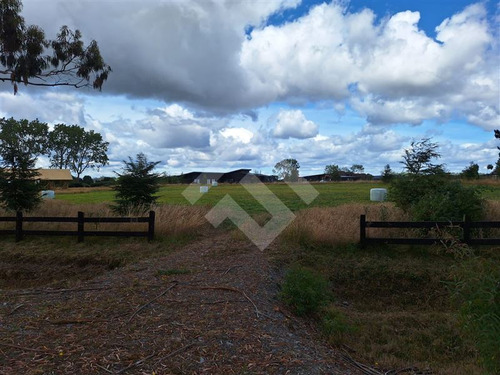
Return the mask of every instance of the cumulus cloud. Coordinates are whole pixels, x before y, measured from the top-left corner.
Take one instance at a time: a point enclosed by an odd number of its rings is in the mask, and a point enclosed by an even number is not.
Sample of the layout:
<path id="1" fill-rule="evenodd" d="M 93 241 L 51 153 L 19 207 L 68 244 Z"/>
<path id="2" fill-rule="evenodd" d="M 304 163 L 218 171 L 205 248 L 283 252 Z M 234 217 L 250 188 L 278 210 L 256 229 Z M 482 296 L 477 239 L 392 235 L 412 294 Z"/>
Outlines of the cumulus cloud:
<path id="1" fill-rule="evenodd" d="M 490 130 L 500 122 L 498 70 L 500 62 L 498 47 L 488 25 L 485 8 L 482 4 L 471 5 L 459 13 L 443 21 L 436 29 L 437 35 L 435 41 L 418 28 L 419 12 L 408 11 L 395 14 L 379 24 L 375 24 L 375 16 L 371 10 L 366 9 L 358 13 L 346 13 L 342 7 L 333 3 L 319 5 L 311 10 L 309 14 L 293 22 L 279 26 L 268 26 L 252 31 L 252 38 L 244 43 L 241 55 L 241 63 L 251 77 L 252 89 L 273 100 L 291 100 L 301 96 L 305 98 L 346 100 L 371 122 L 383 124 L 400 123 L 420 124 L 424 119 L 448 120 L 451 115 L 456 114 L 467 117 L 470 122 Z"/>
<path id="2" fill-rule="evenodd" d="M 277 138 L 281 138 L 285 139 L 290 138 L 305 139 L 314 137 L 318 134 L 319 128 L 313 121 L 307 120 L 302 111 L 298 110 L 280 110 L 277 116 L 276 123 L 272 134 Z"/>
<path id="3" fill-rule="evenodd" d="M 272 14 L 297 5 L 298 1 L 273 0 L 261 2 L 248 2 L 192 0 L 163 2 L 151 0 L 127 2 L 127 6 L 117 1 L 86 1 L 46 2 L 42 8 L 38 0 L 24 0 L 24 13 L 27 21 L 39 24 L 52 36 L 61 23 L 82 29 L 86 37 L 97 39 L 105 57 L 114 70 L 104 88 L 106 92 L 137 97 L 156 98 L 170 102 L 181 102 L 217 113 L 243 112 L 255 118 L 254 108 L 279 100 L 296 103 L 318 100 L 345 100 L 373 122 L 380 123 L 409 122 L 416 125 L 429 118 L 445 121 L 452 115 L 464 116 L 472 123 L 490 130 L 500 122 L 498 69 L 500 56 L 492 25 L 488 24 L 484 4 L 474 4 L 437 24 L 435 40 L 419 28 L 420 12 L 407 11 L 398 13 L 377 22 L 373 11 L 366 9 L 351 14 L 338 2 L 313 6 L 309 13 L 293 21 L 278 26 L 266 25 L 265 21 Z M 389 109 L 392 114 L 374 115 Z M 248 26 L 254 30 L 247 36 Z"/>

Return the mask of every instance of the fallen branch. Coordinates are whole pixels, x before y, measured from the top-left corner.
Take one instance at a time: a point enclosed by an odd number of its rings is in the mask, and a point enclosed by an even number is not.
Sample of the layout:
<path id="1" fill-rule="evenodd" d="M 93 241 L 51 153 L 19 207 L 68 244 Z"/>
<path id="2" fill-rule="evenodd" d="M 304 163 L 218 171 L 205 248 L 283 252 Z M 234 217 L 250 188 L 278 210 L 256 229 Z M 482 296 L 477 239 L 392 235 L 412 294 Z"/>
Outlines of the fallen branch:
<path id="1" fill-rule="evenodd" d="M 20 304 L 16 306 L 15 306 L 11 312 L 6 315 L 8 316 L 13 315 L 17 310 L 24 306 L 24 304 Z"/>
<path id="2" fill-rule="evenodd" d="M 105 371 L 111 374 L 114 374 L 112 371 L 98 364 L 95 364 L 96 366 Z"/>
<path id="3" fill-rule="evenodd" d="M 25 351 L 36 352 L 41 352 L 46 353 L 50 352 L 49 350 L 37 349 L 33 348 L 29 348 L 11 344 L 3 343 L 0 342 L 0 346 L 8 347 L 17 349 Z"/>
<path id="4" fill-rule="evenodd" d="M 169 291 L 174 288 L 177 284 L 176 282 L 168 288 L 163 291 L 158 295 L 156 297 L 149 301 L 145 304 L 138 308 L 130 317 L 127 321 L 126 324 L 130 323 L 131 320 L 141 311 L 149 305 L 164 295 Z"/>
<path id="5" fill-rule="evenodd" d="M 341 357 L 349 364 L 362 371 L 363 374 L 370 375 L 382 375 L 384 374 L 380 372 L 375 369 L 356 361 L 347 353 L 346 352 L 342 353 L 341 352 Z"/>
<path id="6" fill-rule="evenodd" d="M 230 272 L 233 269 L 244 266 L 242 265 L 236 265 L 231 267 L 230 267 L 221 275 L 223 276 Z"/>
<path id="7" fill-rule="evenodd" d="M 90 288 L 83 288 L 61 289 L 55 289 L 37 290 L 22 292 L 10 293 L 7 295 L 13 295 L 17 296 L 30 295 L 51 294 L 63 293 L 76 292 L 83 292 L 87 291 L 106 290 L 111 288 L 109 287 L 92 287 Z"/>
<path id="8" fill-rule="evenodd" d="M 155 366 L 161 362 L 176 355 L 197 344 L 198 337 L 190 343 L 178 349 L 173 351 L 166 355 L 160 358 L 155 364 Z"/>
<path id="9" fill-rule="evenodd" d="M 155 356 L 155 353 L 152 354 L 144 358 L 133 363 L 126 367 L 121 370 L 118 371 L 114 374 L 121 374 L 141 364 L 147 360 Z"/>
<path id="10" fill-rule="evenodd" d="M 72 319 L 74 320 L 69 319 L 67 320 L 46 320 L 46 322 L 55 325 L 78 324 L 84 324 L 98 322 L 108 322 L 111 320 L 107 319 Z"/>
<path id="11" fill-rule="evenodd" d="M 256 315 L 259 319 L 260 315 L 273 319 L 271 317 L 261 312 L 251 298 L 243 291 L 236 288 L 231 287 L 219 286 L 209 286 L 205 287 L 199 287 L 199 289 L 206 290 L 221 290 L 230 291 L 242 294 L 253 306 L 255 310 Z"/>

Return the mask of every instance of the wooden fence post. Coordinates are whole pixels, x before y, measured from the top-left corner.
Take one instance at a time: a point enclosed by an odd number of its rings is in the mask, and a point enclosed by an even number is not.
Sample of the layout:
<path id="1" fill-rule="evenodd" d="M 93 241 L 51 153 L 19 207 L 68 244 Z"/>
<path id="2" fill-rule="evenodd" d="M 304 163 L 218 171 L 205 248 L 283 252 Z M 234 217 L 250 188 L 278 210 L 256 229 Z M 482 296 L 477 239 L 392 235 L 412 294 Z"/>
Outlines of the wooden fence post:
<path id="1" fill-rule="evenodd" d="M 360 215 L 360 244 L 363 248 L 366 244 L 366 216 L 364 215 Z"/>
<path id="2" fill-rule="evenodd" d="M 23 238 L 23 214 L 21 211 L 17 211 L 16 214 L 16 220 L 15 241 L 18 242 L 22 240 Z"/>
<path id="3" fill-rule="evenodd" d="M 80 243 L 84 241 L 84 213 L 79 211 L 78 212 L 78 229 L 77 227 L 78 235 L 78 243 Z"/>
<path id="4" fill-rule="evenodd" d="M 154 237 L 155 223 L 155 211 L 151 211 L 149 212 L 148 231 L 148 240 L 149 242 L 153 241 Z"/>
<path id="5" fill-rule="evenodd" d="M 464 215 L 463 230 L 463 239 L 464 243 L 469 244 L 470 242 L 470 218 L 466 215 Z"/>

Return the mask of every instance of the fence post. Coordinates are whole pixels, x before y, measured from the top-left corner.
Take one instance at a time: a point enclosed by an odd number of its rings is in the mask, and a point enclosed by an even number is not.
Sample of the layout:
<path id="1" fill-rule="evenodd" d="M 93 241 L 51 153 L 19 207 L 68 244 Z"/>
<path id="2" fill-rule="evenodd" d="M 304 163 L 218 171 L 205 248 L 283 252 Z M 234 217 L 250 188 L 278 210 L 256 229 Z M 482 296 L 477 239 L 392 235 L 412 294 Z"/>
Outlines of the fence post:
<path id="1" fill-rule="evenodd" d="M 364 215 L 360 215 L 360 244 L 363 248 L 366 244 L 366 216 Z"/>
<path id="2" fill-rule="evenodd" d="M 77 227 L 78 235 L 78 243 L 80 243 L 84 241 L 84 213 L 79 211 L 78 212 L 78 229 Z"/>
<path id="3" fill-rule="evenodd" d="M 466 215 L 464 215 L 463 230 L 463 241 L 464 243 L 469 244 L 470 242 L 470 218 Z"/>
<path id="4" fill-rule="evenodd" d="M 17 211 L 16 214 L 16 218 L 15 241 L 18 242 L 22 240 L 23 238 L 23 214 L 21 211 Z"/>
<path id="5" fill-rule="evenodd" d="M 155 223 L 155 211 L 151 211 L 149 212 L 148 231 L 148 240 L 149 242 L 153 241 L 154 237 Z"/>

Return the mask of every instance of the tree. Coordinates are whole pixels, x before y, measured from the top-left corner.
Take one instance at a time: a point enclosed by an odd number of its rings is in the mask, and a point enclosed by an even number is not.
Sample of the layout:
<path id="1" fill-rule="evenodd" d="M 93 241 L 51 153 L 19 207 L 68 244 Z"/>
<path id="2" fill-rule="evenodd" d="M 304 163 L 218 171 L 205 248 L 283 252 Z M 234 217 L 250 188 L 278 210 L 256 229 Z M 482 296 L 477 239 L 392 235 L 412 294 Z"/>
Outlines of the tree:
<path id="1" fill-rule="evenodd" d="M 143 153 L 136 154 L 136 161 L 129 157 L 129 161 L 123 161 L 124 165 L 122 174 L 116 173 L 118 176 L 117 184 L 114 188 L 116 195 L 114 210 L 121 214 L 126 214 L 132 212 L 145 212 L 156 202 L 157 198 L 154 194 L 158 191 L 160 175 L 152 172 L 160 161 L 154 162 L 150 162 Z"/>
<path id="2" fill-rule="evenodd" d="M 78 179 L 84 171 L 89 168 L 99 170 L 100 167 L 108 164 L 107 152 L 109 143 L 102 140 L 101 134 L 93 131 L 94 130 L 87 131 L 83 128 L 75 125 L 71 126 L 64 126 L 59 126 L 58 134 L 54 138 L 56 138 L 56 143 L 52 143 L 52 137 L 49 144 L 51 151 L 51 158 L 52 166 L 64 166 L 74 172 Z M 65 138 L 68 143 L 64 144 Z"/>
<path id="3" fill-rule="evenodd" d="M 284 159 L 276 164 L 274 167 L 273 172 L 275 174 L 280 178 L 287 182 L 296 182 L 298 181 L 300 165 L 296 159 Z"/>
<path id="4" fill-rule="evenodd" d="M 337 165 L 331 164 L 333 165 L 327 165 L 325 168 L 325 174 L 329 175 L 330 179 L 333 181 L 340 181 L 341 179 L 341 174 L 342 170 L 340 169 L 338 165 Z"/>
<path id="5" fill-rule="evenodd" d="M 424 138 L 418 142 L 414 141 L 411 142 L 411 147 L 405 151 L 402 163 L 406 171 L 411 174 L 432 174 L 443 171 L 443 164 L 431 164 L 432 159 L 439 158 L 442 156 L 437 152 L 438 144 L 431 142 L 431 138 Z"/>
<path id="6" fill-rule="evenodd" d="M 107 79 L 111 69 L 104 61 L 101 55 L 96 41 L 92 40 L 86 47 L 83 42 L 80 30 L 71 31 L 67 26 L 62 26 L 54 41 L 46 39 L 44 31 L 38 26 L 25 24 L 24 18 L 20 14 L 23 3 L 19 0 L 1 0 L 0 5 L 0 82 L 12 82 L 16 94 L 18 90 L 18 83 L 36 86 L 71 86 L 77 88 L 91 85 L 95 89 L 101 90 L 103 84 Z"/>
<path id="7" fill-rule="evenodd" d="M 41 187 L 36 180 L 38 173 L 35 169 L 35 165 L 37 157 L 45 152 L 48 128 L 47 124 L 42 123 L 37 120 L 32 121 L 24 120 L 17 121 L 12 118 L 8 119 L 2 118 L 0 121 L 0 155 L 1 159 L 0 178 L 0 200 L 5 208 L 15 211 L 30 211 L 37 207 L 41 201 Z"/>
<path id="8" fill-rule="evenodd" d="M 411 149 L 405 151 L 403 164 L 407 165 L 407 173 L 392 179 L 389 191 L 389 199 L 395 202 L 396 206 L 409 213 L 415 221 L 455 221 L 462 220 L 464 214 L 473 220 L 479 220 L 483 214 L 483 201 L 477 188 L 473 186 L 465 187 L 459 181 L 453 180 L 444 172 L 443 165 L 434 165 L 430 162 L 432 158 L 441 156 L 437 151 L 438 145 L 434 143 L 430 143 L 428 139 L 424 139 L 423 142 L 413 143 Z M 414 169 L 410 169 L 413 165 Z"/>
<path id="9" fill-rule="evenodd" d="M 390 182 L 393 179 L 394 175 L 394 174 L 389 164 L 386 164 L 382 173 L 382 181 L 386 183 Z"/>
<path id="10" fill-rule="evenodd" d="M 85 175 L 82 180 L 83 184 L 84 184 L 88 186 L 92 185 L 94 182 L 93 178 L 91 176 L 87 175 Z"/>
<path id="11" fill-rule="evenodd" d="M 108 159 L 106 154 L 109 143 L 104 142 L 101 135 L 92 131 L 87 131 L 82 127 L 75 125 L 56 124 L 53 130 L 49 133 L 48 140 L 48 145 L 51 164 L 52 167 L 62 169 L 70 169 L 77 174 L 77 179 L 88 168 L 95 169 L 108 164 Z"/>
<path id="12" fill-rule="evenodd" d="M 499 175 L 500 177 L 500 151 L 499 153 L 499 157 L 496 163 L 495 168 L 493 172 L 493 173 Z M 500 139 L 500 130 L 496 129 L 495 131 L 494 129 L 494 134 L 496 139 Z M 497 149 L 500 150 L 500 146 L 497 146 Z"/>
<path id="13" fill-rule="evenodd" d="M 470 162 L 470 165 L 465 168 L 464 169 L 461 174 L 462 174 L 463 178 L 468 179 L 479 179 L 479 165 L 473 162 Z"/>
<path id="14" fill-rule="evenodd" d="M 59 169 L 68 169 L 71 165 L 72 150 L 79 144 L 79 140 L 82 136 L 84 131 L 81 127 L 74 125 L 69 126 L 64 124 L 56 124 L 53 129 L 49 134 L 48 140 L 50 160 L 51 162 L 51 167 Z"/>
<path id="15" fill-rule="evenodd" d="M 353 164 L 350 169 L 350 172 L 355 173 L 362 173 L 364 172 L 364 168 L 363 165 L 359 164 Z"/>

